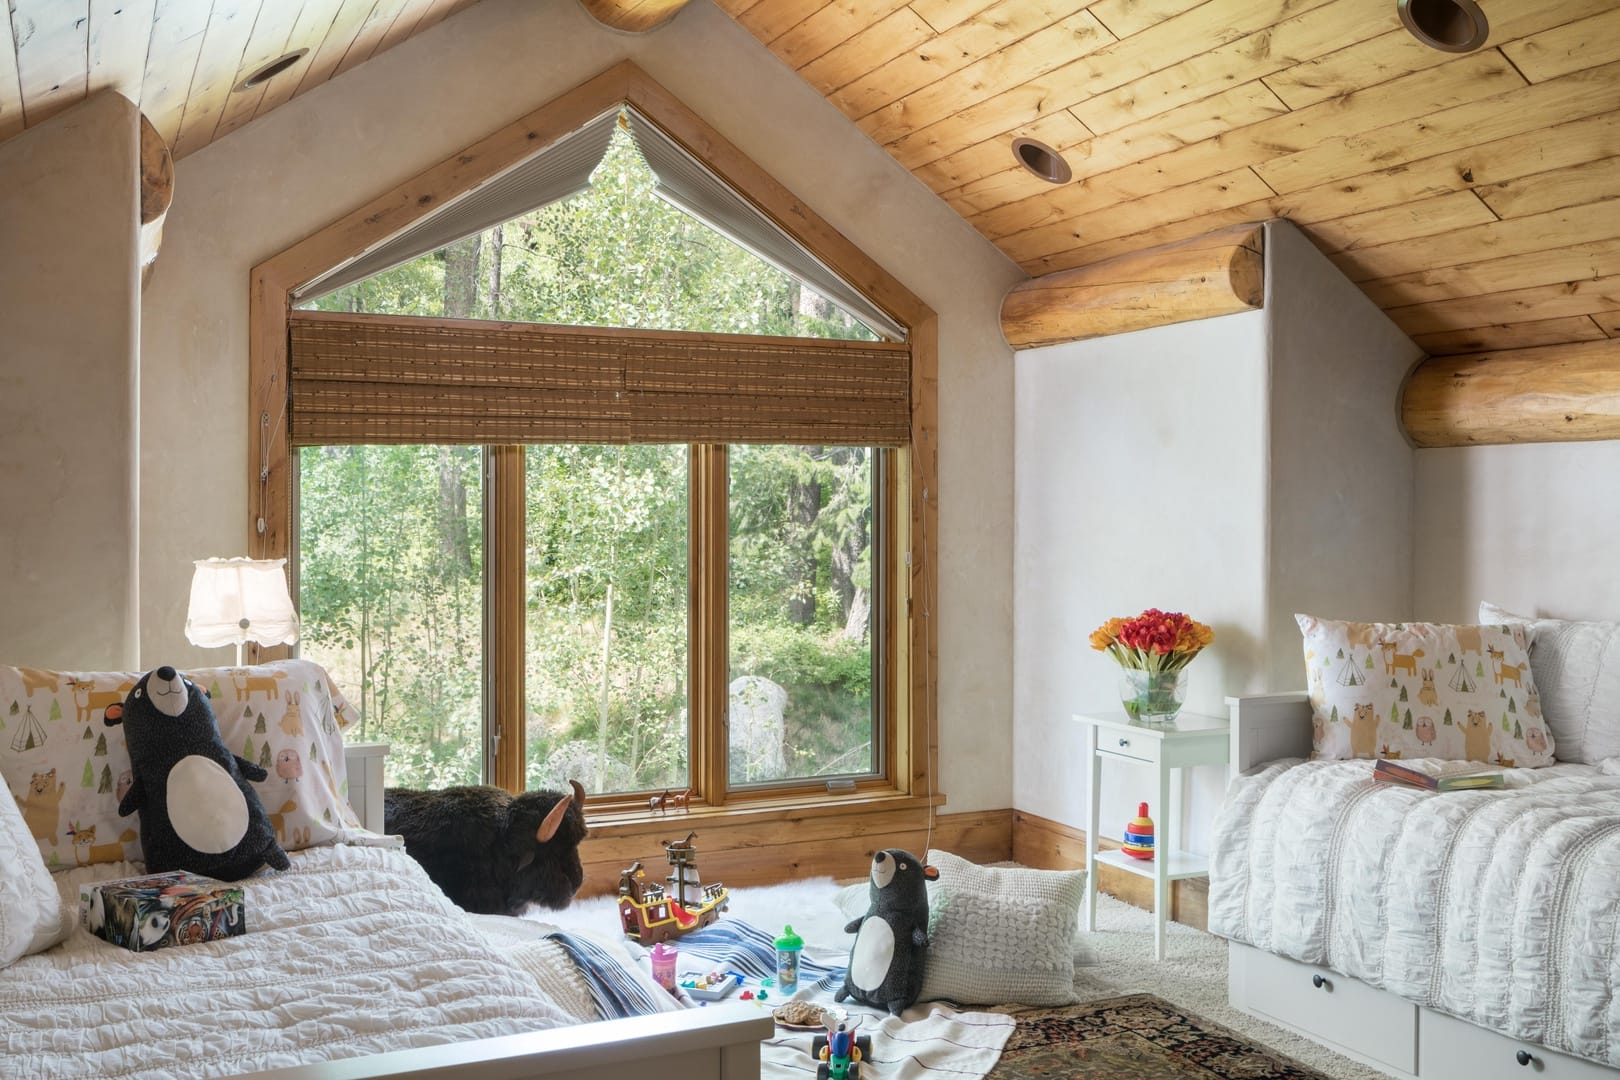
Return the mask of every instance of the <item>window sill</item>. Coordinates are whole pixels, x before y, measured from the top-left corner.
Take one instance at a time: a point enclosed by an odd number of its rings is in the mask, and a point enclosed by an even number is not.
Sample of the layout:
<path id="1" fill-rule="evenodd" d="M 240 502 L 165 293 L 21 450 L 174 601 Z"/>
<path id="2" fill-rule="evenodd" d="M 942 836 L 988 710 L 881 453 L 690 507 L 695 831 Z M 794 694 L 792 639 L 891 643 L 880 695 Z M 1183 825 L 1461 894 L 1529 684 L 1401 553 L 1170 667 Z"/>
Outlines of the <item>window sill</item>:
<path id="1" fill-rule="evenodd" d="M 750 800 L 723 806 L 698 805 L 687 811 L 654 812 L 642 809 L 624 811 L 586 812 L 591 838 L 635 837 L 679 831 L 684 828 L 725 828 L 765 823 L 776 825 L 853 815 L 886 815 L 946 805 L 946 795 L 937 792 L 931 796 L 913 795 L 882 789 L 841 794 L 818 793 L 812 796 L 802 793 Z"/>

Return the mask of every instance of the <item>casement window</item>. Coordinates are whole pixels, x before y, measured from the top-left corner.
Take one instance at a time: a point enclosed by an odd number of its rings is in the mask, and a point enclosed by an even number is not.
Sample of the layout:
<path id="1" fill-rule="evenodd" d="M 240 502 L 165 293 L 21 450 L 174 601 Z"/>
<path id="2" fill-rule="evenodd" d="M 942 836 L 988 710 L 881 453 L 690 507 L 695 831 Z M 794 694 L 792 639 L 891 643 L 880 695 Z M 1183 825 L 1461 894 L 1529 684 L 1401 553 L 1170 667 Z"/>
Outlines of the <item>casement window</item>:
<path id="1" fill-rule="evenodd" d="M 578 778 L 605 805 L 646 806 L 649 795 L 692 788 L 694 803 L 738 803 L 831 791 L 907 791 L 909 637 L 905 620 L 911 353 L 899 329 L 639 116 L 616 113 L 585 128 L 478 206 L 461 205 L 305 288 L 289 321 L 289 430 L 298 458 L 294 549 L 307 655 L 325 663 L 361 709 L 364 736 L 390 742 L 389 782 L 425 786 L 488 781 L 534 788 Z M 596 157 L 595 184 L 577 200 L 514 216 L 514 211 L 579 190 L 578 169 Z"/>

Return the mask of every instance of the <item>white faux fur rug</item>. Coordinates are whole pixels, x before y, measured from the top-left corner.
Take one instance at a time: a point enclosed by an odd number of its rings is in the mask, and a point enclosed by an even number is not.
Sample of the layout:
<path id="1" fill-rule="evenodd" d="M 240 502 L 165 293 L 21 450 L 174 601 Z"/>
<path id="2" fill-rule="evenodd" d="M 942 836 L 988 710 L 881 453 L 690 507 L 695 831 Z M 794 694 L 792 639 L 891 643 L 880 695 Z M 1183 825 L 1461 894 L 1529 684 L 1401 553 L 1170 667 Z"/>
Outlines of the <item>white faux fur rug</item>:
<path id="1" fill-rule="evenodd" d="M 1080 937 L 1075 988 L 1080 1000 L 1095 1000 L 1135 993 L 1150 993 L 1341 1080 L 1388 1080 L 1383 1074 L 1345 1058 L 1317 1044 L 1231 1008 L 1227 1002 L 1227 945 L 1222 939 L 1180 924 L 1168 923 L 1167 956 L 1161 963 L 1153 960 L 1153 915 L 1105 895 L 1099 895 L 1098 932 Z M 788 922 L 806 941 L 807 954 L 828 963 L 844 964 L 852 938 L 842 932 L 847 919 L 834 900 L 842 887 L 829 878 L 816 878 L 794 883 L 734 890 L 726 918 L 735 918 L 776 933 Z M 565 912 L 536 911 L 529 917 L 565 927 L 582 927 L 615 934 L 619 928 L 615 896 L 579 900 Z"/>

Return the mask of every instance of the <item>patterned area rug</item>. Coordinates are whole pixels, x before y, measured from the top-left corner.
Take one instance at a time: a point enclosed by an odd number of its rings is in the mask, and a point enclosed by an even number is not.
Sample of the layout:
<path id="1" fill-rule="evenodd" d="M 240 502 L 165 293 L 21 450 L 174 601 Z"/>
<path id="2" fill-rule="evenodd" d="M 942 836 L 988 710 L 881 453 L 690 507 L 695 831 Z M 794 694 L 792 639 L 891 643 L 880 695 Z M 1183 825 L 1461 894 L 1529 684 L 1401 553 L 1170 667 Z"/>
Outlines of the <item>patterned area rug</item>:
<path id="1" fill-rule="evenodd" d="M 1138 994 L 1056 1009 L 1016 1013 L 1017 1025 L 988 1080 L 1049 1080 L 1081 1078 L 1172 1080 L 1221 1078 L 1225 1080 L 1328 1080 L 1324 1075 L 1149 994 Z"/>

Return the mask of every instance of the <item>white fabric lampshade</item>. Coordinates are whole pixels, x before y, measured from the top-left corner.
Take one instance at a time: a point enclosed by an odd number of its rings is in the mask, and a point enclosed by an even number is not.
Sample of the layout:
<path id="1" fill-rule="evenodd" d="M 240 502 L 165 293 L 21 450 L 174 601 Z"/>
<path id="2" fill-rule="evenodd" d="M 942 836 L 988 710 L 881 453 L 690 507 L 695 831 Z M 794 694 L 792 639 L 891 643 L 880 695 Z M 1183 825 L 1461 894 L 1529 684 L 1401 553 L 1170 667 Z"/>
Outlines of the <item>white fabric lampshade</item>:
<path id="1" fill-rule="evenodd" d="M 265 646 L 297 643 L 299 621 L 290 597 L 284 571 L 285 559 L 265 560 L 215 558 L 196 561 L 185 633 L 190 642 L 201 647 L 219 647 L 253 641 Z"/>

